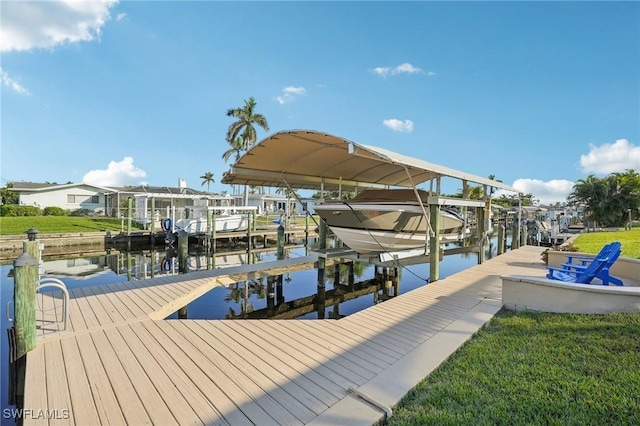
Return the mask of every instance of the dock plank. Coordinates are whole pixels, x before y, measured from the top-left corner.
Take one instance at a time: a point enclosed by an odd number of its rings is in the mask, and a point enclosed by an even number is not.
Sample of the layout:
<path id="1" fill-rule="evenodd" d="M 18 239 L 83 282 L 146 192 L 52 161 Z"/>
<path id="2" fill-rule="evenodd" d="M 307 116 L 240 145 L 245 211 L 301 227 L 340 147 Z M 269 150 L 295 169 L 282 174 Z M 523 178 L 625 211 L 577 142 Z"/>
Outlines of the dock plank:
<path id="1" fill-rule="evenodd" d="M 200 335 L 206 339 L 210 336 L 223 342 L 226 346 L 243 359 L 252 359 L 255 366 L 293 397 L 297 399 L 308 408 L 318 414 L 326 409 L 336 399 L 329 396 L 326 391 L 304 377 L 285 368 L 276 368 L 275 365 L 280 365 L 280 359 L 276 358 L 266 351 L 257 350 L 254 345 L 234 340 L 232 336 L 225 333 L 224 329 L 214 326 L 218 321 L 189 321 L 184 324 L 192 329 L 199 327 L 206 335 Z M 324 402 L 328 396 L 330 402 Z"/>
<path id="2" fill-rule="evenodd" d="M 279 425 L 277 418 L 283 413 L 278 403 L 269 395 L 258 392 L 257 386 L 235 365 L 227 360 L 215 351 L 208 349 L 200 339 L 195 339 L 193 335 L 186 333 L 182 334 L 169 324 L 171 321 L 157 322 L 158 327 L 180 347 L 186 355 L 195 361 L 201 371 L 215 383 L 224 384 L 224 391 L 254 423 L 259 418 L 262 425 Z M 287 425 L 293 419 L 288 418 Z"/>
<path id="3" fill-rule="evenodd" d="M 237 340 L 250 342 L 262 351 L 270 354 L 275 358 L 280 360 L 281 366 L 285 370 L 289 367 L 289 374 L 305 376 L 311 381 L 319 387 L 329 393 L 332 397 L 326 396 L 331 400 L 337 400 L 345 395 L 346 388 L 342 387 L 330 378 L 336 374 L 321 365 L 319 366 L 305 357 L 296 356 L 292 354 L 289 345 L 278 340 L 270 339 L 259 333 L 256 333 L 251 330 L 245 330 L 232 327 L 233 321 L 222 321 L 214 323 L 221 331 L 233 336 Z"/>
<path id="4" fill-rule="evenodd" d="M 137 360 L 137 356 L 133 353 L 120 333 L 115 328 L 105 329 L 106 342 L 102 337 L 102 334 L 97 334 L 105 344 L 110 344 L 114 351 L 117 355 L 123 370 L 128 377 L 130 382 L 135 384 L 135 390 L 149 417 L 154 425 L 172 423 L 178 423 L 177 419 L 167 404 L 173 402 L 173 400 L 166 400 L 162 397 L 160 389 L 156 388 L 147 373 Z M 158 377 L 163 376 L 165 372 L 161 369 L 155 369 L 152 373 Z M 178 410 L 175 415 L 182 414 Z"/>
<path id="5" fill-rule="evenodd" d="M 96 331 L 90 335 L 106 372 L 108 372 L 109 381 L 118 401 L 118 405 L 127 424 L 148 425 L 155 424 L 140 398 L 146 396 L 138 393 L 136 389 L 136 384 L 132 383 L 128 375 L 121 362 L 119 354 L 112 346 L 103 331 Z"/>
<path id="6" fill-rule="evenodd" d="M 65 365 L 65 371 L 68 382 L 70 397 L 69 415 L 72 416 L 76 424 L 99 424 L 99 418 L 96 407 L 94 403 L 89 383 L 87 379 L 88 376 L 86 371 L 75 339 L 62 339 L 60 342 Z"/>
<path id="7" fill-rule="evenodd" d="M 99 424 L 105 424 L 122 425 L 126 424 L 122 411 L 112 387 L 109 379 L 94 343 L 90 335 L 84 334 L 73 338 L 78 346 L 84 368 L 90 387 L 92 397 L 99 419 Z M 67 374 L 74 374 L 74 372 L 67 370 Z"/>
<path id="8" fill-rule="evenodd" d="M 372 374 L 356 364 L 339 356 L 335 356 L 325 347 L 307 339 L 301 339 L 299 335 L 291 332 L 279 323 L 287 320 L 252 320 L 252 325 L 264 333 L 282 341 L 291 342 L 301 356 L 307 357 L 313 360 L 319 365 L 325 365 L 341 377 L 341 381 L 347 388 L 355 384 L 359 385 L 365 382 Z"/>
<path id="9" fill-rule="evenodd" d="M 47 381 L 48 377 L 46 372 L 45 351 L 44 345 L 39 345 L 27 354 L 27 367 L 25 375 L 25 390 L 34 389 L 38 389 L 41 391 L 35 393 L 33 398 L 29 402 L 34 409 L 49 410 Z M 38 426 L 50 424 L 47 418 L 35 416 L 26 416 L 23 424 L 27 426 L 35 425 Z"/>
<path id="10" fill-rule="evenodd" d="M 146 321 L 138 324 L 144 325 L 146 331 L 152 335 L 168 353 L 177 365 L 181 367 L 183 372 L 207 398 L 216 411 L 230 424 L 243 426 L 253 424 L 247 415 L 244 410 L 244 401 L 229 396 L 221 387 L 227 383 L 223 381 L 216 383 L 207 375 L 203 374 L 198 363 L 199 359 L 192 357 L 184 351 L 182 347 L 165 334 L 157 322 L 153 321 Z"/>
<path id="11" fill-rule="evenodd" d="M 72 406 L 68 380 L 66 376 L 65 367 L 65 362 L 60 342 L 54 342 L 46 346 L 44 352 L 48 391 L 47 390 L 48 405 L 49 409 L 59 409 L 59 411 L 68 410 L 71 412 Z M 49 420 L 49 425 L 67 425 L 74 424 L 73 416 L 53 416 Z"/>
<path id="12" fill-rule="evenodd" d="M 151 333 L 141 323 L 136 323 L 121 328 L 121 332 L 126 333 L 128 339 L 132 341 L 136 339 L 146 348 L 155 348 L 148 352 L 158 365 L 162 367 L 171 383 L 166 386 L 179 390 L 185 400 L 187 401 L 194 413 L 196 413 L 203 424 L 227 425 L 228 424 L 223 417 L 207 399 L 197 386 L 186 376 L 181 368 L 165 349 L 159 341 L 155 340 Z"/>
<path id="13" fill-rule="evenodd" d="M 307 393 L 301 388 L 297 388 L 295 392 L 288 392 L 276 382 L 268 372 L 274 373 L 267 363 L 262 362 L 263 370 L 257 367 L 261 361 L 259 357 L 255 357 L 252 361 L 241 366 L 242 372 L 256 385 L 258 393 L 268 393 L 281 408 L 281 414 L 276 414 L 274 410 L 270 410 L 270 414 L 280 423 L 296 424 L 295 418 L 303 424 L 314 418 L 319 413 L 315 413 L 297 398 Z M 237 359 L 242 352 L 233 344 L 229 345 L 229 341 L 210 334 L 190 321 L 180 324 L 176 321 L 168 321 L 179 332 L 186 328 L 195 336 L 199 338 L 231 365 L 233 359 Z M 225 364 L 220 364 L 225 368 Z"/>

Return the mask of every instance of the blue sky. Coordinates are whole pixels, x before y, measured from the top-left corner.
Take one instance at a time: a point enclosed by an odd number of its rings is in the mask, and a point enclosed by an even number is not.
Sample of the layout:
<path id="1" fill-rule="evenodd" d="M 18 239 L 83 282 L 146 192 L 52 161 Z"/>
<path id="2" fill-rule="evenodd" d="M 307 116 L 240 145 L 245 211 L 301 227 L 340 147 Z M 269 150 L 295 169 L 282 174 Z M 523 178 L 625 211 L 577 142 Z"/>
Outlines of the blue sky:
<path id="1" fill-rule="evenodd" d="M 73 7 L 61 2 L 2 1 L 0 37 L 2 92 L 0 184 L 15 181 L 67 183 L 84 181 L 109 186 L 146 184 L 176 187 L 181 178 L 193 189 L 206 189 L 199 177 L 206 172 L 214 172 L 213 192 L 232 189 L 217 182 L 228 167 L 220 157 L 228 148 L 224 135 L 232 119 L 226 116 L 227 109 L 242 106 L 245 99 L 255 97 L 257 111 L 267 117 L 271 132 L 258 131 L 259 139 L 281 130 L 311 128 L 481 176 L 493 175 L 544 202 L 563 201 L 576 180 L 640 167 L 640 2 L 151 2 L 76 2 Z"/>

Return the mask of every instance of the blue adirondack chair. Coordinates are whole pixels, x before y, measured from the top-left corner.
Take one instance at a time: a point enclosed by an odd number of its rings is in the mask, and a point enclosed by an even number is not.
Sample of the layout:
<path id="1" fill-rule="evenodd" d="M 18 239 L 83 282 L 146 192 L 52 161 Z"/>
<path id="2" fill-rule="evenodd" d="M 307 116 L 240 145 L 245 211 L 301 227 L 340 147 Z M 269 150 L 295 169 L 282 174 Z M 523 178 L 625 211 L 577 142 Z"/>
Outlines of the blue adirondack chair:
<path id="1" fill-rule="evenodd" d="M 549 271 L 546 278 L 570 282 L 588 284 L 595 278 L 601 279 L 603 285 L 607 285 L 611 282 L 617 285 L 622 285 L 622 281 L 615 277 L 609 276 L 609 269 L 620 255 L 621 249 L 621 245 L 618 241 L 605 246 L 594 258 L 578 258 L 574 256 L 568 256 L 568 262 L 563 264 L 562 268 L 548 267 Z M 579 263 L 572 263 L 576 258 Z"/>
<path id="2" fill-rule="evenodd" d="M 600 253 L 595 257 L 607 258 L 607 264 L 599 270 L 595 277 L 600 279 L 603 285 L 608 285 L 612 283 L 619 286 L 623 285 L 622 280 L 609 274 L 610 269 L 620 255 L 621 253 L 621 242 L 614 242 L 604 246 Z M 563 268 L 568 269 L 584 270 L 593 259 L 591 258 L 578 257 L 574 256 L 567 256 L 567 263 L 562 264 Z M 572 263 L 575 259 L 580 263 Z"/>
<path id="3" fill-rule="evenodd" d="M 614 250 L 620 250 L 622 245 L 618 242 L 616 242 L 605 245 L 601 250 L 596 256 L 584 257 L 583 256 L 567 255 L 567 261 L 560 265 L 565 269 L 578 268 L 584 268 L 596 257 L 602 258 L 607 257 Z"/>

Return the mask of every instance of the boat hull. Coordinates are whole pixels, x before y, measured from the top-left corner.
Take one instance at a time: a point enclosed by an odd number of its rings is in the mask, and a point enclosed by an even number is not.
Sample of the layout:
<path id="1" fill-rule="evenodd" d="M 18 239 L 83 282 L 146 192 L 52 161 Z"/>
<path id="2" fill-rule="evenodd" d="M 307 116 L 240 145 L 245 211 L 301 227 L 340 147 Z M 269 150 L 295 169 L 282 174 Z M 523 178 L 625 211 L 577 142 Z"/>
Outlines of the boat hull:
<path id="1" fill-rule="evenodd" d="M 327 225 L 344 244 L 356 251 L 362 253 L 373 253 L 398 251 L 414 249 L 427 246 L 429 238 L 427 221 L 420 206 L 408 204 L 371 204 L 361 205 L 355 204 L 338 203 L 314 206 L 316 213 L 325 221 Z M 462 240 L 466 236 L 467 230 L 463 231 L 464 225 L 463 219 L 456 214 L 447 210 L 441 210 L 440 217 L 440 241 L 445 242 Z"/>
<path id="2" fill-rule="evenodd" d="M 247 229 L 247 215 L 233 214 L 231 215 L 215 217 L 215 228 L 216 232 L 227 232 L 243 230 Z M 196 219 L 181 219 L 176 222 L 175 227 L 176 231 L 184 230 L 190 235 L 205 234 L 212 231 L 207 229 L 207 218 L 198 218 Z"/>

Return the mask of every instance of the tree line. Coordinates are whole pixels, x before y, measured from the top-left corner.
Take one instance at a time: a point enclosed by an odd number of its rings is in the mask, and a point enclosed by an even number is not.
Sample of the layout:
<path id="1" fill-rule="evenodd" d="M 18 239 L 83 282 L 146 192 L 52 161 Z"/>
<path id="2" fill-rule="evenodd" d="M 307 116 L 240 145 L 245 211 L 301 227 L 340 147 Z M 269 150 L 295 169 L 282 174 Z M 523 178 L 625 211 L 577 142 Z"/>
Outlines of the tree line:
<path id="1" fill-rule="evenodd" d="M 618 227 L 623 226 L 631 220 L 639 218 L 640 212 L 640 174 L 632 169 L 628 169 L 624 172 L 613 173 L 602 178 L 591 175 L 584 179 L 579 179 L 574 186 L 572 191 L 568 198 L 569 204 L 583 207 L 586 220 L 593 221 L 606 227 Z"/>

